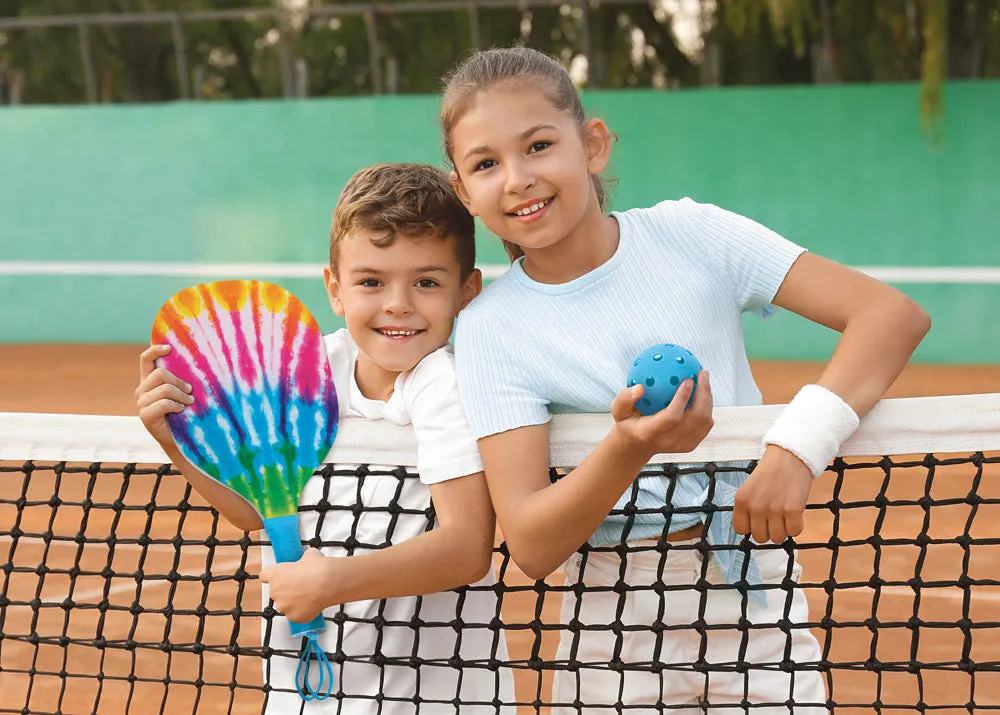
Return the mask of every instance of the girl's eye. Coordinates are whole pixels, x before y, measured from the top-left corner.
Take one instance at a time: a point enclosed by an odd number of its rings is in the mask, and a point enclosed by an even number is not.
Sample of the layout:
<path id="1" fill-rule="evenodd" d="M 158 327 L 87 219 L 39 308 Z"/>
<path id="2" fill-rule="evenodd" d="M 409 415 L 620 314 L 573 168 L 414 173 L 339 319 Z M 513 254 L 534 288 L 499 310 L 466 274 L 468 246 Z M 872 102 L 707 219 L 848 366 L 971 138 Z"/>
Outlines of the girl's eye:
<path id="1" fill-rule="evenodd" d="M 439 286 L 438 282 L 432 279 L 427 278 L 423 278 L 418 281 L 418 287 L 423 288 L 433 288 Z"/>
<path id="2" fill-rule="evenodd" d="M 547 141 L 538 141 L 532 143 L 529 148 L 529 153 L 536 153 L 545 150 L 553 144 Z"/>
<path id="3" fill-rule="evenodd" d="M 360 281 L 359 285 L 363 287 L 370 288 L 377 288 L 380 284 L 378 280 L 373 278 L 367 278 Z"/>
<path id="4" fill-rule="evenodd" d="M 480 162 L 475 166 L 474 171 L 482 171 L 491 168 L 496 165 L 496 161 L 491 159 L 487 159 Z"/>

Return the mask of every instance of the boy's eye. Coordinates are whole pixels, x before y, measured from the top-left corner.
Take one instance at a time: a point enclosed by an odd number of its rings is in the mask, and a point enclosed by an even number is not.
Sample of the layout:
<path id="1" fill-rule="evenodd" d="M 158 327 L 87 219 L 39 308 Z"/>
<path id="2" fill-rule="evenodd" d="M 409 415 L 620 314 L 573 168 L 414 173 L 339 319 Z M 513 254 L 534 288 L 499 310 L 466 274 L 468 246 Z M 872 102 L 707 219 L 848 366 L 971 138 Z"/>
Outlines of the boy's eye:
<path id="1" fill-rule="evenodd" d="M 373 278 L 367 278 L 360 281 L 359 284 L 360 286 L 370 288 L 375 288 L 379 287 L 380 283 L 377 279 Z"/>
<path id="2" fill-rule="evenodd" d="M 486 159 L 475 165 L 474 171 L 480 171 L 485 170 L 491 168 L 496 165 L 495 160 L 490 159 Z"/>
<path id="3" fill-rule="evenodd" d="M 536 153 L 550 147 L 552 143 L 548 141 L 536 141 L 531 144 L 529 148 L 529 153 Z"/>
<path id="4" fill-rule="evenodd" d="M 423 288 L 433 288 L 438 286 L 440 284 L 438 282 L 432 279 L 427 278 L 423 278 L 418 281 L 418 287 Z"/>

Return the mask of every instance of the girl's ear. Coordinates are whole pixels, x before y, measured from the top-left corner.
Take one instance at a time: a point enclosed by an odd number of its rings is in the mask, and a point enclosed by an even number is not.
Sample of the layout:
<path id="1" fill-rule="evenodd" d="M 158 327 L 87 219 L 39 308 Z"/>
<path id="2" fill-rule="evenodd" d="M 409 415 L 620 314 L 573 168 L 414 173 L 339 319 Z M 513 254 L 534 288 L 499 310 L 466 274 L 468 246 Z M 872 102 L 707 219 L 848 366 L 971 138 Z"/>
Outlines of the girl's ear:
<path id="1" fill-rule="evenodd" d="M 478 216 L 477 212 L 473 209 L 469 195 L 457 172 L 453 169 L 449 175 L 451 185 L 460 200 L 472 216 Z"/>
<path id="2" fill-rule="evenodd" d="M 341 292 L 339 282 L 336 275 L 329 265 L 324 267 L 323 276 L 331 306 L 335 315 L 343 317 L 345 313 L 341 296 Z"/>
<path id="3" fill-rule="evenodd" d="M 610 158 L 610 153 L 613 136 L 604 121 L 598 118 L 591 118 L 584 126 L 584 139 L 588 160 L 588 172 L 593 175 L 599 175 L 606 167 Z"/>

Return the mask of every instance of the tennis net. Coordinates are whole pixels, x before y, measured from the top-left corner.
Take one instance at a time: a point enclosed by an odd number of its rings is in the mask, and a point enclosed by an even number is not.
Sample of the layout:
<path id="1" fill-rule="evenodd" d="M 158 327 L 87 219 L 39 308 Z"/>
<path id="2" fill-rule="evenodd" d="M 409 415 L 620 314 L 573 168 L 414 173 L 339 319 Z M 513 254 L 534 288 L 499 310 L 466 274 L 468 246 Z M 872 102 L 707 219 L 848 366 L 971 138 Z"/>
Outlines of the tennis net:
<path id="1" fill-rule="evenodd" d="M 331 700 L 303 708 L 292 690 L 273 680 L 271 663 L 298 655 L 278 638 L 280 619 L 261 595 L 259 536 L 234 529 L 192 492 L 134 418 L 0 413 L 0 713 L 76 714 L 159 713 L 243 713 L 280 712 L 442 712 L 545 712 L 557 705 L 569 712 L 796 712 L 810 704 L 840 712 L 974 712 L 1000 709 L 1000 394 L 882 400 L 813 489 L 803 535 L 785 545 L 753 549 L 758 564 L 777 558 L 778 576 L 760 589 L 787 604 L 781 618 L 769 625 L 755 622 L 749 593 L 712 576 L 707 542 L 658 539 L 582 548 L 566 567 L 581 579 L 567 585 L 561 571 L 538 583 L 523 576 L 500 540 L 493 556 L 497 581 L 456 590 L 451 615 L 419 609 L 402 619 L 382 602 L 364 611 L 328 610 L 328 655 L 339 675 Z M 313 481 L 321 485 L 338 482 L 358 496 L 350 503 L 329 500 L 324 490 L 300 511 L 318 525 L 327 517 L 347 526 L 335 537 L 318 527 L 307 543 L 357 553 L 384 547 L 404 524 L 415 534 L 434 525 L 433 509 L 415 474 L 413 434 L 402 427 L 346 420 L 330 457 Z M 662 455 L 641 478 L 679 479 L 708 474 L 709 490 L 726 475 L 749 473 L 761 451 L 760 437 L 782 407 L 718 408 L 713 433 L 690 455 Z M 399 692 L 351 691 L 351 663 L 406 670 L 438 668 L 454 674 L 454 692 Z M 555 417 L 551 447 L 552 479 L 582 460 L 610 425 L 606 414 Z M 353 647 L 342 636 L 361 627 L 378 635 L 401 629 L 409 633 L 407 654 L 382 652 L 383 636 Z M 668 572 L 679 559 L 698 571 L 695 602 L 684 606 Z M 629 593 L 652 602 L 656 618 L 637 627 L 623 610 Z M 689 698 L 671 694 L 645 710 L 632 704 L 644 688 L 673 693 L 679 681 L 689 689 Z M 780 675 L 790 683 L 785 697 L 756 698 L 755 684 Z M 355 538 L 359 521 L 375 513 L 386 530 L 382 540 Z M 819 641 L 815 659 L 799 660 L 791 644 L 808 631 Z M 470 620 L 466 606 L 480 595 L 496 602 L 490 617 Z M 798 702 L 794 682 L 820 677 L 822 694 Z M 791 614 L 794 594 L 805 595 L 808 617 Z M 650 511 L 625 498 L 620 512 L 628 517 Z M 641 556 L 653 569 L 608 567 Z M 755 649 L 768 638 L 781 641 L 763 660 Z M 466 651 L 462 636 L 490 646 L 485 653 Z M 611 657 L 591 658 L 597 641 L 606 645 Z M 553 676 L 576 684 L 553 694 Z M 706 498 L 707 515 L 727 510 Z M 503 673 L 513 674 L 514 692 L 505 687 Z M 788 558 L 794 546 L 802 571 Z"/>

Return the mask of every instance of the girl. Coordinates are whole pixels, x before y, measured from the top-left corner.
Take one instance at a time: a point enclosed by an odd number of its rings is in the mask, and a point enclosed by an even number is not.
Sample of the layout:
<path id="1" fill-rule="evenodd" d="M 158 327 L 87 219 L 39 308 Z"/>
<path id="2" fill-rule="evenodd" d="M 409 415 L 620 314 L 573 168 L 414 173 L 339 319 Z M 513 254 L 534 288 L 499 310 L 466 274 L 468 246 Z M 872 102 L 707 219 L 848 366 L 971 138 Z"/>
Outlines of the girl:
<path id="1" fill-rule="evenodd" d="M 788 588 L 800 569 L 783 549 L 754 549 L 752 558 L 742 560 L 737 533 L 777 545 L 800 533 L 810 488 L 867 410 L 884 394 L 929 328 L 929 316 L 907 296 L 861 273 L 811 254 L 748 218 L 687 199 L 607 215 L 601 173 L 608 162 L 613 135 L 602 120 L 586 117 L 575 87 L 559 63 L 527 47 L 480 51 L 461 64 L 447 80 L 440 116 L 455 190 L 470 211 L 503 240 L 514 265 L 461 314 L 456 337 L 457 380 L 474 435 L 479 443 L 490 491 L 511 555 L 527 575 L 540 580 L 566 562 L 567 581 L 607 587 L 624 580 L 626 588 L 604 588 L 580 597 L 567 591 L 552 704 L 568 710 L 654 712 L 656 703 L 701 709 L 712 704 L 772 704 L 763 712 L 825 710 L 818 642 L 807 629 L 807 606 L 801 589 Z M 741 314 L 750 311 L 766 317 L 780 306 L 844 334 L 818 384 L 805 386 L 765 436 L 766 451 L 750 478 L 744 473 L 636 476 L 655 454 L 693 450 L 712 428 L 712 407 L 761 403 L 742 343 Z M 685 410 L 694 385 L 685 381 L 666 410 L 644 417 L 634 408 L 644 386 L 621 390 L 630 361 L 645 348 L 663 341 L 690 348 L 704 365 L 691 405 Z M 615 425 L 584 462 L 554 484 L 548 478 L 548 422 L 552 412 L 607 412 L 609 404 Z M 591 547 L 627 542 L 627 548 L 576 551 L 588 540 Z M 794 661 L 808 669 L 787 672 Z M 738 588 L 710 588 L 726 581 Z"/>

